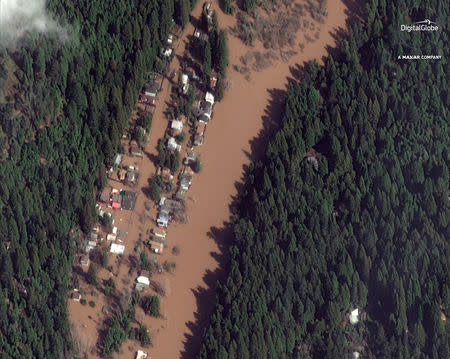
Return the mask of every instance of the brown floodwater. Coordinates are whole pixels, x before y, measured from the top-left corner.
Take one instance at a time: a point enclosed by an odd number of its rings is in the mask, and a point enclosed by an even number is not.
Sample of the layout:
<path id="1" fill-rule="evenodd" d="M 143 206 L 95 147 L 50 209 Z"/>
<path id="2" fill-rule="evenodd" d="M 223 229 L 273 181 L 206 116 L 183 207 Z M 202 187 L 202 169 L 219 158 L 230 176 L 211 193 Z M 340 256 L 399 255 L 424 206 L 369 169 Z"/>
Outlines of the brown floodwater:
<path id="1" fill-rule="evenodd" d="M 177 262 L 174 273 L 155 276 L 157 281 L 166 282 L 170 288 L 170 294 L 162 300 L 161 320 L 146 316 L 145 321 L 152 337 L 153 346 L 145 349 L 153 358 L 194 358 L 199 351 L 203 331 L 214 308 L 216 283 L 226 274 L 227 250 L 231 233 L 227 226 L 230 216 L 230 206 L 237 194 L 239 185 L 242 181 L 245 167 L 264 152 L 268 136 L 275 129 L 283 108 L 283 98 L 289 78 L 295 78 L 299 66 L 310 60 L 316 59 L 319 63 L 335 45 L 336 35 L 345 29 L 348 11 L 343 1 L 328 1 L 328 16 L 322 25 L 317 25 L 315 32 L 320 29 L 320 36 L 313 42 L 306 41 L 302 30 L 297 34 L 295 54 L 286 61 L 278 60 L 262 71 L 252 71 L 247 78 L 233 69 L 233 65 L 242 65 L 240 58 L 250 51 L 266 52 L 259 42 L 251 49 L 229 33 L 228 40 L 230 59 L 227 79 L 230 84 L 223 101 L 215 105 L 213 118 L 208 125 L 205 134 L 205 143 L 196 150 L 201 156 L 202 172 L 195 175 L 187 198 L 188 222 L 184 224 L 170 224 L 167 239 L 169 247 L 158 259 Z M 154 114 L 151 135 L 143 159 L 138 162 L 140 169 L 139 197 L 133 214 L 123 211 L 124 220 L 128 229 L 125 257 L 132 253 L 139 234 L 152 227 L 151 219 L 142 224 L 140 217 L 144 212 L 145 190 L 148 186 L 147 179 L 157 171 L 152 161 L 157 157 L 156 143 L 164 134 L 167 124 L 165 113 L 170 97 L 170 86 L 166 79 Z M 93 308 L 83 307 L 78 303 L 71 302 L 69 306 L 70 319 L 74 327 L 78 327 L 88 337 L 96 337 L 96 328 L 101 318 L 95 313 Z M 212 7 L 218 11 L 220 28 L 230 29 L 234 26 L 236 18 L 222 14 L 215 0 Z M 135 280 L 136 275 L 129 277 L 127 265 L 122 264 L 119 269 L 117 282 L 119 292 L 128 284 L 123 279 Z M 127 341 L 122 347 L 120 358 L 133 358 L 139 346 L 135 341 Z M 193 33 L 194 27 L 190 23 L 176 50 L 177 55 L 182 55 L 187 37 Z M 192 15 L 195 20 L 202 13 L 200 0 Z M 170 65 L 170 70 L 179 69 L 179 60 L 176 56 Z M 180 247 L 180 254 L 175 256 L 170 252 L 173 246 Z M 300 52 L 299 43 L 304 43 L 304 49 Z M 151 214 L 154 219 L 156 215 L 153 208 Z M 90 353 L 89 358 L 100 357 Z M 89 322 L 88 315 L 96 319 Z"/>

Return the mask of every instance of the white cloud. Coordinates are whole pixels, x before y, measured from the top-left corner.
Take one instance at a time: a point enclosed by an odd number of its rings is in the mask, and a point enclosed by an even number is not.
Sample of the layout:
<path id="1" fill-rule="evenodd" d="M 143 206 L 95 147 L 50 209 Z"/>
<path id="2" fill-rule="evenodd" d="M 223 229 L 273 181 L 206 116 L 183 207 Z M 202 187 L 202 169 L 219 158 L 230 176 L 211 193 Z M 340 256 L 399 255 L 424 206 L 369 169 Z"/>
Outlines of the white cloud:
<path id="1" fill-rule="evenodd" d="M 67 31 L 60 26 L 48 13 L 46 6 L 46 0 L 0 0 L 0 44 L 6 46 L 10 46 L 15 44 L 19 38 L 27 32 L 52 33 L 58 35 L 62 41 L 67 37 Z"/>

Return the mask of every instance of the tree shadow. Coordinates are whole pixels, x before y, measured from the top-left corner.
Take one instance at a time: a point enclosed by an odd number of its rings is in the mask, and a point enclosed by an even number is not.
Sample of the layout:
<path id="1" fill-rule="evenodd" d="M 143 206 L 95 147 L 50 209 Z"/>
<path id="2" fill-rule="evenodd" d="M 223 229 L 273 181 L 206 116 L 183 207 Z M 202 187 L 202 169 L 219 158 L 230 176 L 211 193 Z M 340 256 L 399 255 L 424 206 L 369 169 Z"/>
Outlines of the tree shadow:
<path id="1" fill-rule="evenodd" d="M 229 248 L 231 243 L 232 233 L 232 227 L 230 223 L 224 223 L 222 228 L 212 227 L 207 234 L 209 238 L 215 241 L 219 248 L 219 252 L 210 252 L 211 256 L 219 263 L 218 267 L 213 271 L 207 270 L 203 277 L 205 285 L 191 290 L 196 298 L 197 311 L 194 315 L 195 319 L 186 323 L 186 325 L 189 329 L 190 333 L 186 334 L 183 342 L 184 348 L 180 356 L 181 359 L 190 359 L 196 357 L 201 345 L 205 328 L 207 328 L 211 314 L 215 308 L 216 300 L 216 293 L 219 282 L 224 280 L 228 268 L 229 260 Z"/>

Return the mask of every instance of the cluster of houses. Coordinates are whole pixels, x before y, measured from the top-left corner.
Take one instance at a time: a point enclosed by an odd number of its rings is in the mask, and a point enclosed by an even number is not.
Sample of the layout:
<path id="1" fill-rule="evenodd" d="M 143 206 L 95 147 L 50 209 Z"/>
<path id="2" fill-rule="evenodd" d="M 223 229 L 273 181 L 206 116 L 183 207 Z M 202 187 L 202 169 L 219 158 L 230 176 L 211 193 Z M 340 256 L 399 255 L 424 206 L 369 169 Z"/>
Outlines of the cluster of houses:
<path id="1" fill-rule="evenodd" d="M 132 191 L 110 187 L 106 187 L 100 196 L 100 201 L 106 204 L 108 208 L 117 209 L 134 210 L 137 198 L 137 192 Z M 125 175 L 125 180 L 127 176 L 131 184 L 134 184 L 136 180 L 136 175 L 134 171 L 128 171 Z"/>
<path id="2" fill-rule="evenodd" d="M 107 175 L 116 182 L 121 182 L 119 186 L 110 185 L 103 190 L 96 206 L 96 210 L 101 222 L 84 239 L 82 253 L 78 260 L 81 267 L 87 268 L 90 264 L 90 253 L 99 246 L 113 254 L 123 255 L 125 250 L 124 238 L 129 234 L 120 228 L 121 214 L 117 210 L 134 210 L 138 194 L 129 188 L 137 185 L 139 178 L 139 169 L 135 162 L 131 165 L 122 165 L 124 155 L 119 154 L 114 158 L 114 163 Z M 167 229 L 171 221 L 185 222 L 186 218 L 185 202 L 187 193 L 192 184 L 194 174 L 193 167 L 197 162 L 197 156 L 192 147 L 186 153 L 181 170 L 178 175 L 174 173 L 168 168 L 161 168 L 157 170 L 163 182 L 172 184 L 175 175 L 178 180 L 178 187 L 172 193 L 171 198 L 162 197 L 157 204 L 158 212 L 155 227 L 146 233 L 150 236 L 144 243 L 156 254 L 162 254 L 166 245 Z M 198 147 L 204 143 L 206 127 L 213 116 L 213 109 L 215 101 L 213 91 L 217 82 L 217 76 L 212 74 L 208 90 L 198 97 L 195 112 L 196 117 L 191 144 Z M 171 155 L 181 153 L 185 126 L 188 126 L 188 119 L 183 114 L 169 122 L 165 145 L 165 150 Z M 138 108 L 152 114 L 156 108 L 158 94 L 161 90 L 163 78 L 157 74 L 145 84 L 138 96 Z M 201 82 L 200 78 L 191 67 L 180 73 L 179 84 L 179 91 L 186 96 L 192 90 L 193 82 Z M 140 292 L 149 287 L 151 273 L 147 270 L 142 270 L 136 278 L 135 289 Z M 161 56 L 167 58 L 173 57 L 173 50 L 174 40 L 178 35 L 168 35 L 167 43 L 161 51 Z M 129 154 L 134 157 L 143 157 L 143 152 L 140 144 L 134 139 L 129 142 Z M 210 19 L 212 15 L 211 3 L 206 3 L 203 10 Z M 207 39 L 207 34 L 196 29 L 193 36 L 200 39 Z M 135 358 L 140 359 L 149 357 L 144 351 L 138 350 Z M 71 295 L 72 299 L 79 301 L 81 296 L 76 289 Z M 115 213 L 117 217 L 118 224 L 115 224 Z M 130 138 L 128 133 L 124 138 Z"/>
<path id="3" fill-rule="evenodd" d="M 214 96 L 211 92 L 206 92 L 204 99 L 199 102 L 198 109 L 198 114 L 196 131 L 194 141 L 194 145 L 198 146 L 203 144 L 207 124 L 208 124 L 212 117 L 213 112 L 214 100 Z"/>
<path id="4" fill-rule="evenodd" d="M 192 183 L 194 175 L 193 167 L 197 162 L 197 157 L 192 147 L 187 153 L 180 173 L 178 177 L 178 186 L 174 194 L 172 199 L 162 197 L 158 204 L 158 213 L 156 222 L 159 228 L 166 229 L 171 221 L 175 220 L 183 222 L 185 219 L 185 204 L 186 195 Z M 208 89 L 198 99 L 194 113 L 196 117 L 194 124 L 192 140 L 191 144 L 195 146 L 199 146 L 203 144 L 205 140 L 205 134 L 207 126 L 213 116 L 213 110 L 215 102 L 215 98 L 213 92 L 217 83 L 217 73 L 212 73 L 210 79 L 210 83 L 199 87 Z M 180 153 L 182 149 L 182 142 L 184 139 L 183 130 L 188 122 L 186 116 L 180 114 L 177 118 L 170 120 L 165 142 L 165 149 L 169 155 Z M 181 95 L 186 95 L 195 81 L 199 84 L 201 80 L 192 67 L 186 67 L 179 75 L 179 91 Z M 161 177 L 163 184 L 170 183 L 170 190 L 174 175 L 168 168 L 163 168 L 156 173 Z M 210 23 L 212 20 L 213 10 L 210 2 L 206 2 L 203 6 L 203 12 Z M 195 29 L 193 37 L 202 41 L 208 39 L 208 35 L 199 29 Z"/>

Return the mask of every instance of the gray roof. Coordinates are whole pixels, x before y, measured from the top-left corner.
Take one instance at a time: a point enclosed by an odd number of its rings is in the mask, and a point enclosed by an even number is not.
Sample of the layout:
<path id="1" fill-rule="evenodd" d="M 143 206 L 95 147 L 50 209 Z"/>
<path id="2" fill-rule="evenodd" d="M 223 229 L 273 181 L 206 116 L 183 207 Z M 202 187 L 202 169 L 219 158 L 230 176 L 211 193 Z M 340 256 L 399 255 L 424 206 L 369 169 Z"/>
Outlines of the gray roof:
<path id="1" fill-rule="evenodd" d="M 150 93 L 155 93 L 155 94 L 160 90 L 160 86 L 159 82 L 155 81 L 151 81 L 153 82 L 147 83 L 144 87 L 144 91 Z"/>

